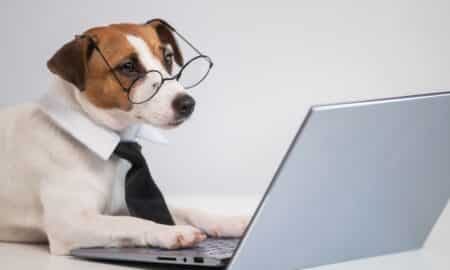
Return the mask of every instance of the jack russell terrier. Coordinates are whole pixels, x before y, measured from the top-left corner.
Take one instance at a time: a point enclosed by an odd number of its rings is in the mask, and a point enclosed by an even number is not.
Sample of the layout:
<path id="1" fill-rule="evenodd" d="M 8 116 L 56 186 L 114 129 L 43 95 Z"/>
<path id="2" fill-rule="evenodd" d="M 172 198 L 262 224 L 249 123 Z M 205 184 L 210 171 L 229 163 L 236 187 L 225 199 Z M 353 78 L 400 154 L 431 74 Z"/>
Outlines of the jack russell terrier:
<path id="1" fill-rule="evenodd" d="M 74 248 L 100 246 L 110 247 L 139 246 L 151 246 L 171 249 L 192 246 L 208 237 L 241 237 L 248 224 L 250 218 L 241 216 L 229 217 L 213 215 L 200 210 L 188 208 L 168 208 L 176 225 L 166 225 L 129 215 L 124 196 L 124 177 L 118 173 L 122 160 L 113 153 L 121 140 L 132 140 L 138 137 L 155 141 L 163 140 L 149 127 L 168 128 L 177 126 L 190 117 L 196 103 L 180 82 L 180 73 L 174 77 L 173 68 L 183 66 L 183 58 L 174 35 L 175 29 L 161 20 L 153 20 L 145 24 L 118 24 L 93 28 L 64 45 L 47 63 L 49 70 L 56 75 L 50 91 L 39 101 L 0 110 L 0 241 L 35 243 L 48 242 L 51 254 L 66 255 Z M 198 52 L 188 41 L 189 46 Z"/>

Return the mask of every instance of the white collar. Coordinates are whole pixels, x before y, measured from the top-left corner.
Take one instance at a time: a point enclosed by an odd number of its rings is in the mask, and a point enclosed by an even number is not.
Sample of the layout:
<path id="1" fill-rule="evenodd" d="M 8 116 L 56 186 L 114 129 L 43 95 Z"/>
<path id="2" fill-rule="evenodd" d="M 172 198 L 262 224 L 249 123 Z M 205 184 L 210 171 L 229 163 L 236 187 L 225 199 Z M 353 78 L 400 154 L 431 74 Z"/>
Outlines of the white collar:
<path id="1" fill-rule="evenodd" d="M 144 124 L 134 125 L 121 132 L 120 134 L 112 130 L 99 125 L 89 118 L 86 114 L 74 100 L 74 98 L 68 95 L 62 95 L 52 92 L 45 94 L 39 101 L 39 104 L 43 110 L 56 124 L 102 159 L 107 160 L 110 158 L 119 142 L 122 140 L 134 141 L 138 139 L 142 139 L 146 141 L 163 144 L 168 144 L 167 140 L 156 128 Z"/>

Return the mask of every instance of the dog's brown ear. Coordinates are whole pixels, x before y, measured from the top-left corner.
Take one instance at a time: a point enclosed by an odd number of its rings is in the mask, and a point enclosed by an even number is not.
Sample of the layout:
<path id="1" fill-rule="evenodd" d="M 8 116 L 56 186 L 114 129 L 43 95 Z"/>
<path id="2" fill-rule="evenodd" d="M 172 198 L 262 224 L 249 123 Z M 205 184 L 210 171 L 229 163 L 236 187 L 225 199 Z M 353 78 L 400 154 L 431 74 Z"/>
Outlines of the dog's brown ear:
<path id="1" fill-rule="evenodd" d="M 90 40 L 87 38 L 75 37 L 75 39 L 67 43 L 55 53 L 47 63 L 47 66 L 50 71 L 58 75 L 65 80 L 73 84 L 81 91 L 83 91 L 85 87 L 85 83 L 87 68 L 87 64 L 88 58 L 91 53 L 92 49 L 90 45 Z"/>
<path id="2" fill-rule="evenodd" d="M 181 67 L 184 63 L 183 57 L 181 51 L 175 38 L 170 27 L 163 21 L 159 19 L 155 19 L 150 23 L 155 29 L 161 42 L 164 44 L 170 44 L 174 52 L 174 58 L 176 63 Z"/>

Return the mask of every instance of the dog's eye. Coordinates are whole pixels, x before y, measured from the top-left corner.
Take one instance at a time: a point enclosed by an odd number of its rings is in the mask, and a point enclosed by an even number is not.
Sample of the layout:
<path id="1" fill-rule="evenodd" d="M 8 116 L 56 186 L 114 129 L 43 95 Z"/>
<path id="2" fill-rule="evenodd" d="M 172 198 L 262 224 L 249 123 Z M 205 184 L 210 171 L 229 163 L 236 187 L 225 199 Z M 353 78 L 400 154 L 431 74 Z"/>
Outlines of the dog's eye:
<path id="1" fill-rule="evenodd" d="M 127 61 L 121 64 L 120 64 L 118 68 L 120 72 L 128 76 L 136 76 L 138 72 L 138 67 L 136 62 L 130 59 L 130 60 Z"/>
<path id="2" fill-rule="evenodd" d="M 164 60 L 167 64 L 171 64 L 173 62 L 174 54 L 172 50 L 170 49 L 172 48 L 167 47 L 165 48 L 164 49 Z"/>
<path id="3" fill-rule="evenodd" d="M 172 54 L 168 54 L 166 55 L 165 56 L 165 61 L 168 63 L 172 63 L 174 55 Z"/>

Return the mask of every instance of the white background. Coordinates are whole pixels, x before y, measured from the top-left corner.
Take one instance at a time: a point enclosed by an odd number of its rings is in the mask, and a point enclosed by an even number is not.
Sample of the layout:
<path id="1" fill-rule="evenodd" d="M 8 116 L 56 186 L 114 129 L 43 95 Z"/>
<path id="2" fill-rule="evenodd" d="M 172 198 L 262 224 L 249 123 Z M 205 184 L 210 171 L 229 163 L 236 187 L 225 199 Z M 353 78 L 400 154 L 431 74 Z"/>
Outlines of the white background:
<path id="1" fill-rule="evenodd" d="M 0 6 L 1 46 L 0 53 L 1 94 L 0 105 L 9 105 L 34 99 L 46 92 L 50 76 L 45 65 L 48 58 L 65 42 L 90 27 L 117 22 L 141 22 L 157 17 L 166 19 L 203 51 L 213 58 L 215 66 L 210 78 L 193 92 L 198 104 L 194 117 L 186 125 L 167 133 L 171 142 L 169 146 L 148 145 L 146 150 L 153 173 L 167 196 L 259 196 L 263 193 L 310 105 L 316 104 L 395 96 L 450 89 L 450 1 L 168 1 L 79 1 L 1 1 Z"/>

